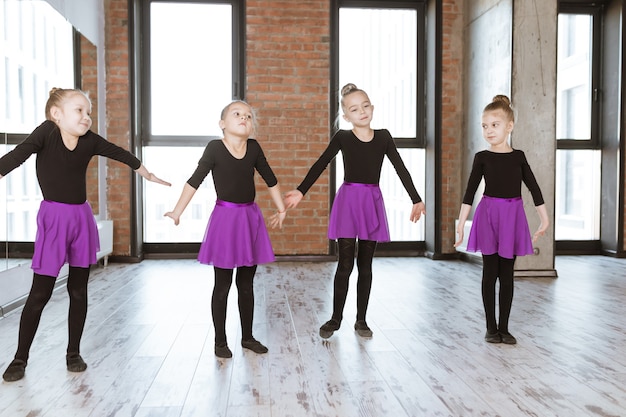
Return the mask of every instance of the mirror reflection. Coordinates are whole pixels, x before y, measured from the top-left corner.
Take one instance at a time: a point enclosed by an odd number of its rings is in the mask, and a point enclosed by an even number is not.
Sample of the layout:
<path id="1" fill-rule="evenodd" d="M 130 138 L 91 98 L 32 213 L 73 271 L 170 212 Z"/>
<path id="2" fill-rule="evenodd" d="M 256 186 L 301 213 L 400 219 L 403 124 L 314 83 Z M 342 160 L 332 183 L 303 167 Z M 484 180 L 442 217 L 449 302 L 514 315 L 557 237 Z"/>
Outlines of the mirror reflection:
<path id="1" fill-rule="evenodd" d="M 30 132 L 45 120 L 45 104 L 52 87 L 70 88 L 77 86 L 88 93 L 92 101 L 93 130 L 97 132 L 97 48 L 84 37 L 76 32 L 69 22 L 45 1 L 21 1 L 1 0 L 0 19 L 3 28 L 0 43 L 0 52 L 6 64 L 0 68 L 0 87 L 4 100 L 0 101 L 0 156 L 5 154 L 26 138 Z M 24 264 L 29 265 L 36 233 L 36 217 L 42 197 L 36 176 L 34 155 L 22 165 L 0 180 L 0 238 L 2 242 L 2 261 L 0 265 L 0 272 Z M 88 198 L 96 215 L 98 211 L 98 159 L 93 158 L 88 173 Z M 75 73 L 75 68 L 81 68 L 80 73 Z M 75 56 L 75 51 L 80 51 L 79 56 Z"/>

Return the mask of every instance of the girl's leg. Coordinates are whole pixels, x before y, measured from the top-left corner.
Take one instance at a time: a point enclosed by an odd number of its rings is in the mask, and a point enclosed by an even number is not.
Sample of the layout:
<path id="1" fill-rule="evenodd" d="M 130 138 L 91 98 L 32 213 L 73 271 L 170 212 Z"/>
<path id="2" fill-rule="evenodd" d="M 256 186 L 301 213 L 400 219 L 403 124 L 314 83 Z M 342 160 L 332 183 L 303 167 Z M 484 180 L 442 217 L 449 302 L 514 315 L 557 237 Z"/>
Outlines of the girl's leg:
<path id="1" fill-rule="evenodd" d="M 68 327 L 69 337 L 66 357 L 68 370 L 75 372 L 83 372 L 87 367 L 80 355 L 80 343 L 82 336 L 86 319 L 88 304 L 88 298 L 87 291 L 90 269 L 70 266 L 67 287 L 70 301 L 68 319 Z"/>
<path id="2" fill-rule="evenodd" d="M 248 340 L 253 338 L 253 330 L 254 300 L 253 281 L 257 266 L 245 267 L 246 266 L 237 268 L 236 278 L 236 282 L 238 293 L 238 301 L 242 334 L 242 340 Z"/>
<path id="3" fill-rule="evenodd" d="M 87 293 L 88 281 L 90 270 L 87 268 L 74 267 L 70 266 L 67 287 L 70 300 L 68 320 L 69 339 L 67 351 L 68 355 L 80 353 L 80 344 L 85 324 L 88 306 L 88 297 Z"/>
<path id="4" fill-rule="evenodd" d="M 30 348 L 39 325 L 42 312 L 44 308 L 50 299 L 55 285 L 56 277 L 41 275 L 34 273 L 33 280 L 31 289 L 21 315 L 19 330 L 18 349 L 15 358 L 27 362 L 29 355 Z"/>
<path id="5" fill-rule="evenodd" d="M 357 261 L 358 274 L 357 289 L 357 321 L 365 321 L 368 304 L 371 291 L 372 279 L 372 262 L 377 243 L 376 241 L 366 240 L 359 240 L 358 244 Z"/>
<path id="6" fill-rule="evenodd" d="M 35 273 L 29 295 L 23 309 L 20 320 L 18 340 L 18 347 L 14 359 L 9 365 L 3 375 L 3 379 L 7 381 L 16 381 L 23 378 L 29 355 L 30 348 L 39 325 L 42 312 L 49 300 L 53 291 L 56 278 L 51 276 L 40 275 Z"/>
<path id="7" fill-rule="evenodd" d="M 242 347 L 249 349 L 257 353 L 264 353 L 269 352 L 267 348 L 253 337 L 254 296 L 253 282 L 257 266 L 246 266 L 237 268 L 236 283 L 238 291 L 238 300 L 241 326 L 242 328 Z"/>
<path id="8" fill-rule="evenodd" d="M 337 243 L 338 247 L 338 264 L 334 279 L 333 308 L 332 318 L 320 327 L 319 333 L 322 338 L 329 338 L 335 331 L 339 329 L 343 316 L 343 311 L 349 287 L 349 278 L 354 266 L 354 258 L 355 254 L 356 238 L 339 238 Z"/>
<path id="9" fill-rule="evenodd" d="M 499 279 L 500 283 L 499 294 L 499 324 L 498 329 L 503 338 L 503 342 L 511 344 L 515 343 L 514 338 L 508 339 L 506 337 L 510 335 L 508 329 L 508 324 L 512 303 L 514 292 L 514 268 L 515 258 L 511 259 L 499 257 Z"/>
<path id="10" fill-rule="evenodd" d="M 487 334 L 497 334 L 498 330 L 495 315 L 496 283 L 499 273 L 499 256 L 497 253 L 492 255 L 483 255 L 482 295 L 486 321 Z"/>
<path id="11" fill-rule="evenodd" d="M 331 318 L 340 324 L 343 317 L 343 310 L 344 308 L 349 286 L 349 278 L 352 272 L 354 265 L 356 238 L 340 238 L 338 241 L 338 264 L 334 279 L 333 313 Z"/>
<path id="12" fill-rule="evenodd" d="M 227 342 L 225 327 L 228 294 L 232 283 L 232 276 L 233 270 L 214 267 L 215 275 L 215 283 L 213 291 L 211 304 L 213 320 L 215 331 L 215 342 L 216 346 L 226 346 Z"/>

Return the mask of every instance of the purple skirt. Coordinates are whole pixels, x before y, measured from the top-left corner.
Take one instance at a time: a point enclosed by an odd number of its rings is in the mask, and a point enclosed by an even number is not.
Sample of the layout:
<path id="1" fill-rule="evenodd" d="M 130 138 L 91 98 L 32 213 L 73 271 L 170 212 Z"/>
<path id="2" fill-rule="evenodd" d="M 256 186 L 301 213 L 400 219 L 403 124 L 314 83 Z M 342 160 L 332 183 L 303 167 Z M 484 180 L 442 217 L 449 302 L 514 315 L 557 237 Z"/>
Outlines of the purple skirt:
<path id="1" fill-rule="evenodd" d="M 497 253 L 504 258 L 512 259 L 516 256 L 533 255 L 532 240 L 521 197 L 513 198 L 496 198 L 483 195 L 482 199 L 476 208 L 468 240 L 467 250 L 473 252 L 480 252 L 485 255 L 489 255 Z"/>
<path id="2" fill-rule="evenodd" d="M 88 202 L 81 204 L 68 204 L 44 200 L 41 204 L 37 217 L 37 231 L 34 246 L 34 251 L 31 268 L 38 274 L 57 277 L 65 262 L 72 266 L 85 268 L 97 262 L 97 253 L 100 249 L 97 225 L 91 208 Z"/>
<path id="3" fill-rule="evenodd" d="M 255 202 L 241 204 L 217 200 L 215 206 L 208 223 L 204 238 L 199 250 L 198 259 L 201 263 L 225 269 L 232 269 L 242 266 L 251 266 L 273 262 L 275 258 L 267 230 L 261 210 Z"/>
<path id="4" fill-rule="evenodd" d="M 333 204 L 330 215 L 328 234 L 328 239 L 349 238 L 357 238 L 361 240 L 371 240 L 379 242 L 385 242 L 390 241 L 389 230 L 383 198 L 380 188 L 377 184 L 350 183 L 344 182 L 338 191 Z"/>

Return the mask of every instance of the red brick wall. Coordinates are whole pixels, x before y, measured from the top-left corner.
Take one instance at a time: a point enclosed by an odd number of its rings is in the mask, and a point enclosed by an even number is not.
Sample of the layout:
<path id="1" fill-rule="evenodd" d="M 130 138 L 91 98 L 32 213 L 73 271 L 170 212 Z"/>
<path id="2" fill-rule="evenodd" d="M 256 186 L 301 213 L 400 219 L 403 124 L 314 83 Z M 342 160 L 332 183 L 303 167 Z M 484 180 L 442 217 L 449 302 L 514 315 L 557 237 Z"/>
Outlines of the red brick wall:
<path id="1" fill-rule="evenodd" d="M 304 2 L 256 0 L 248 0 L 246 4 L 247 58 L 247 99 L 257 110 L 259 121 L 259 131 L 258 138 L 276 174 L 283 192 L 293 189 L 298 185 L 312 164 L 325 148 L 329 141 L 330 27 L 330 0 L 317 0 Z M 327 254 L 328 248 L 327 230 L 329 183 L 326 172 L 305 197 L 296 209 L 289 211 L 283 230 L 270 231 L 273 245 L 277 254 Z M 267 191 L 267 187 L 258 181 L 257 202 L 266 214 L 273 213 L 275 209 Z"/>
<path id="2" fill-rule="evenodd" d="M 97 84 L 98 80 L 97 73 L 97 52 L 96 47 L 83 36 L 81 36 L 80 44 L 81 58 L 81 89 L 87 93 L 92 103 L 92 110 L 91 117 L 93 121 L 91 130 L 98 133 L 98 93 Z M 93 157 L 89 165 L 87 172 L 87 198 L 95 214 L 99 214 L 98 183 L 98 157 Z"/>
<path id="3" fill-rule="evenodd" d="M 129 150 L 130 140 L 130 96 L 129 51 L 128 0 L 105 0 L 104 8 L 105 12 L 105 45 L 106 76 L 107 140 Z M 107 159 L 107 186 L 108 218 L 114 220 L 113 255 L 127 256 L 131 254 L 131 225 L 134 220 L 131 217 L 131 179 L 134 172 L 126 165 Z"/>
<path id="4" fill-rule="evenodd" d="M 463 37 L 464 26 L 463 13 L 463 0 L 444 0 L 442 11 L 443 15 L 442 20 L 442 107 L 441 138 L 442 150 L 441 163 L 442 175 L 440 187 L 441 199 L 441 222 L 442 254 L 455 253 L 453 245 L 456 239 L 455 222 L 458 216 L 462 198 L 461 170 L 459 168 L 463 162 L 462 154 L 463 114 Z"/>
<path id="5" fill-rule="evenodd" d="M 270 0 L 247 0 L 246 5 L 246 60 L 247 84 L 246 99 L 257 110 L 260 128 L 257 136 L 277 176 L 283 192 L 295 188 L 329 142 L 330 128 L 330 0 L 313 0 L 305 2 Z M 454 231 L 453 226 L 460 204 L 459 166 L 462 125 L 461 79 L 462 57 L 462 0 L 444 0 L 443 85 L 443 175 L 441 189 L 444 251 L 453 252 Z M 127 0 L 105 0 L 107 122 L 108 140 L 128 149 L 130 136 L 128 29 Z M 289 212 L 283 230 L 270 231 L 276 254 L 328 254 L 327 226 L 329 209 L 329 177 L 326 171 L 296 209 Z M 109 217 L 115 221 L 114 255 L 128 255 L 130 251 L 131 170 L 117 162 L 108 162 L 108 187 Z M 258 181 L 257 201 L 267 217 L 275 211 L 265 185 Z M 434 210 L 432 203 L 426 202 L 430 210 Z"/>

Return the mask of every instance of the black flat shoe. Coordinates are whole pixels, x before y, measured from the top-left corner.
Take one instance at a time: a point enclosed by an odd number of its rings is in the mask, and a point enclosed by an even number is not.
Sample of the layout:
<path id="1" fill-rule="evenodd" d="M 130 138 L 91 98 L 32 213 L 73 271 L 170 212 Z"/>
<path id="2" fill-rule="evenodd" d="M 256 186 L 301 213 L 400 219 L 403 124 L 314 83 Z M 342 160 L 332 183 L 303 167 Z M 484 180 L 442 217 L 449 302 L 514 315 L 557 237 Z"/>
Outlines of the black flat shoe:
<path id="1" fill-rule="evenodd" d="M 268 353 L 268 348 L 255 339 L 253 337 L 252 339 L 244 340 L 243 339 L 241 343 L 243 348 L 249 349 L 258 354 Z"/>
<path id="2" fill-rule="evenodd" d="M 374 336 L 372 331 L 364 320 L 357 320 L 354 326 L 355 330 L 359 336 L 364 337 L 370 337 Z"/>
<path id="3" fill-rule="evenodd" d="M 227 344 L 225 343 L 219 343 L 221 344 L 216 344 L 214 350 L 216 356 L 222 358 L 230 358 L 232 357 L 232 353 Z"/>
<path id="4" fill-rule="evenodd" d="M 502 338 L 499 332 L 490 333 L 487 331 L 484 338 L 486 342 L 491 343 L 500 343 L 502 342 Z"/>
<path id="5" fill-rule="evenodd" d="M 340 328 L 340 323 L 336 320 L 332 319 L 328 321 L 325 324 L 320 327 L 319 332 L 320 337 L 326 339 L 332 336 L 334 332 Z"/>
<path id="6" fill-rule="evenodd" d="M 25 368 L 28 364 L 24 361 L 19 359 L 14 359 L 9 365 L 5 371 L 3 375 L 3 379 L 8 382 L 11 382 L 19 380 L 23 378 L 25 374 Z"/>
<path id="7" fill-rule="evenodd" d="M 516 339 L 514 336 L 507 332 L 500 332 L 502 343 L 512 345 L 517 343 Z"/>
<path id="8" fill-rule="evenodd" d="M 74 354 L 66 356 L 66 360 L 67 370 L 71 372 L 82 372 L 87 369 L 87 365 L 84 361 L 80 354 Z"/>

